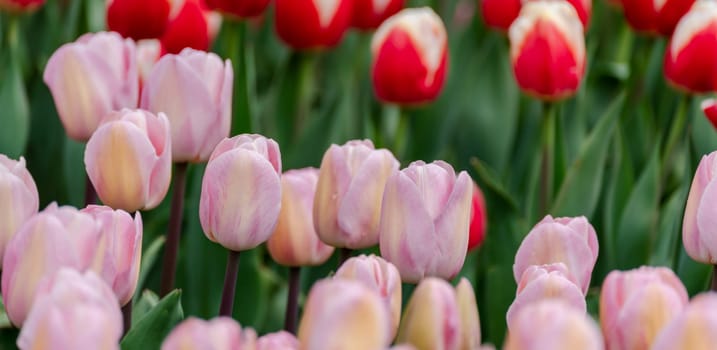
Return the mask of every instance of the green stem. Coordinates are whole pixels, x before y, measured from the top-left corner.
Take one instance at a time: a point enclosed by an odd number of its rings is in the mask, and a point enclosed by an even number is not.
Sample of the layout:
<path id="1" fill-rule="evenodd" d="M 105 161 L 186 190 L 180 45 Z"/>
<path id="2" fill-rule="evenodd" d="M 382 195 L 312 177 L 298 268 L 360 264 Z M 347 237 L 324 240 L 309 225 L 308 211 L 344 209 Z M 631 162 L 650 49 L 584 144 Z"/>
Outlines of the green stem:
<path id="1" fill-rule="evenodd" d="M 541 170 L 540 201 L 540 216 L 549 214 L 550 205 L 552 202 L 553 190 L 554 168 L 555 138 L 555 104 L 552 102 L 543 102 L 543 114 L 541 122 L 542 133 L 541 131 L 542 141 Z"/>
<path id="2" fill-rule="evenodd" d="M 233 108 L 232 136 L 243 133 L 249 133 L 253 131 L 253 110 L 251 104 L 251 86 L 248 72 L 249 58 L 251 54 L 251 48 L 247 39 L 248 35 L 247 22 L 238 20 L 227 19 L 225 23 L 228 27 L 228 35 L 226 36 L 228 52 L 228 56 L 231 60 L 234 73 Z"/>
<path id="3" fill-rule="evenodd" d="M 685 135 L 687 121 L 692 98 L 692 94 L 685 94 L 682 97 L 675 114 L 670 129 L 662 154 L 661 183 L 663 187 L 668 176 L 669 166 L 672 163 L 676 146 L 680 140 L 685 140 L 686 134 Z"/>

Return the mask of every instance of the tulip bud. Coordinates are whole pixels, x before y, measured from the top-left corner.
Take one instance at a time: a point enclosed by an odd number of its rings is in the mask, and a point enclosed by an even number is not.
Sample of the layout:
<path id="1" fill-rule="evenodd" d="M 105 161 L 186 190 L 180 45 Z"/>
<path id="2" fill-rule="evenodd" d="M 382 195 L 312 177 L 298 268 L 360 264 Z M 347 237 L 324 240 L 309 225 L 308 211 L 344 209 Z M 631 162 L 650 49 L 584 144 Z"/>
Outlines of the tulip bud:
<path id="1" fill-rule="evenodd" d="M 561 263 L 556 264 L 539 266 L 534 265 L 525 270 L 519 283 L 514 302 L 510 306 L 506 316 L 508 327 L 510 330 L 515 326 L 517 317 L 526 307 L 542 300 L 553 299 L 557 299 L 569 306 L 580 312 L 585 313 L 587 309 L 585 297 L 581 289 L 565 276 L 569 273 L 566 266 Z"/>
<path id="2" fill-rule="evenodd" d="M 696 2 L 678 23 L 666 50 L 664 62 L 664 72 L 668 82 L 677 88 L 692 93 L 699 93 L 717 90 L 717 4 L 712 1 L 701 0 Z"/>
<path id="3" fill-rule="evenodd" d="M 138 77 L 135 48 L 131 39 L 123 39 L 116 33 L 102 32 L 82 35 L 76 42 L 63 45 L 50 57 L 44 72 L 44 80 L 52 93 L 56 108 L 66 132 L 70 138 L 83 142 L 87 141 L 106 115 L 112 111 L 124 108 L 136 108 L 138 99 Z"/>
<path id="4" fill-rule="evenodd" d="M 600 301 L 600 319 L 602 328 L 609 349 L 618 349 L 650 350 L 654 340 L 666 324 L 679 315 L 688 303 L 688 297 L 686 289 L 680 280 L 670 269 L 659 267 L 641 267 L 641 268 L 623 272 L 619 271 L 612 271 L 605 279 L 601 290 Z"/>
<path id="5" fill-rule="evenodd" d="M 111 113 L 108 117 L 110 121 L 100 126 L 87 143 L 84 159 L 87 174 L 101 200 L 110 207 L 130 211 L 153 208 L 160 204 L 168 190 L 171 178 L 170 126 L 166 116 L 161 113 L 157 116 L 142 110 L 125 110 Z"/>
<path id="6" fill-rule="evenodd" d="M 402 294 L 401 280 L 399 273 L 395 266 L 380 257 L 373 255 L 370 256 L 362 255 L 357 257 L 353 257 L 344 262 L 335 274 L 335 278 L 344 278 L 358 281 L 377 292 L 381 297 L 386 307 L 390 311 L 391 317 L 391 340 L 396 334 L 401 316 Z"/>
<path id="7" fill-rule="evenodd" d="M 407 168 L 393 174 L 386 184 L 380 223 L 380 244 L 381 256 L 398 267 L 404 282 L 415 283 L 427 276 L 432 276 L 451 279 L 461 270 L 466 256 L 469 231 L 472 191 L 472 180 L 464 170 L 457 177 L 451 165 L 442 161 L 438 161 L 428 164 L 421 161 L 411 163 Z"/>
<path id="8" fill-rule="evenodd" d="M 170 12 L 170 18 L 163 36 L 160 38 L 163 46 L 168 53 L 175 54 L 181 53 L 186 48 L 191 48 L 197 50 L 208 51 L 218 31 L 221 19 L 208 10 L 203 0 L 176 0 L 172 2 L 172 8 Z"/>
<path id="9" fill-rule="evenodd" d="M 397 339 L 398 343 L 405 342 L 411 344 L 419 350 L 457 350 L 462 340 L 461 329 L 461 318 L 455 292 L 450 284 L 440 279 L 430 277 L 421 281 L 414 291 L 409 301 L 402 319 Z"/>
<path id="10" fill-rule="evenodd" d="M 701 107 L 705 115 L 715 129 L 717 130 L 717 99 L 706 99 L 701 103 Z"/>
<path id="11" fill-rule="evenodd" d="M 309 293 L 299 327 L 298 338 L 301 344 L 301 349 L 306 350 L 337 349 L 348 350 L 382 349 L 390 344 L 390 317 L 385 305 L 378 294 L 360 282 L 338 278 L 340 279 L 325 279 L 314 284 Z"/>
<path id="12" fill-rule="evenodd" d="M 448 60 L 448 49 L 446 28 L 438 15 L 430 7 L 405 9 L 383 22 L 374 35 L 371 42 L 372 64 L 372 78 L 374 90 L 377 97 L 384 102 L 410 105 L 415 104 L 427 103 L 437 98 L 445 82 Z"/>
<path id="13" fill-rule="evenodd" d="M 501 31 L 507 31 L 512 23 L 519 15 L 523 4 L 531 0 L 481 0 L 481 12 L 483 19 L 488 26 Z M 587 28 L 590 19 L 592 8 L 592 0 L 567 0 L 575 9 L 584 27 Z"/>
<path id="14" fill-rule="evenodd" d="M 63 267 L 67 267 L 82 271 L 88 268 L 95 257 L 97 244 L 101 236 L 99 227 L 90 214 L 82 213 L 71 207 L 58 207 L 53 203 L 44 210 L 27 221 L 8 244 L 3 261 L 2 282 L 2 291 L 3 301 L 10 321 L 17 326 L 22 326 L 35 299 L 38 283 Z"/>
<path id="15" fill-rule="evenodd" d="M 205 0 L 206 4 L 209 9 L 215 10 L 227 15 L 240 18 L 246 18 L 255 17 L 261 15 L 269 4 L 269 0 L 244 0 L 240 1 L 232 0 Z"/>
<path id="16" fill-rule="evenodd" d="M 341 40 L 349 25 L 351 20 L 352 0 L 275 0 L 275 28 L 278 36 L 289 46 L 296 50 L 302 50 L 335 47 Z"/>
<path id="17" fill-rule="evenodd" d="M 281 207 L 281 157 L 278 144 L 274 140 L 258 135 L 243 134 L 221 141 L 212 154 L 203 176 L 199 213 L 201 224 L 207 238 L 233 251 L 249 250 L 268 240 L 276 227 Z"/>
<path id="18" fill-rule="evenodd" d="M 4 155 L 0 154 L 0 270 L 2 267 L 2 261 L 8 243 L 25 222 L 38 212 L 39 200 L 38 191 L 35 183 L 25 164 L 25 159 L 22 157 L 17 161 L 11 159 Z"/>
<path id="19" fill-rule="evenodd" d="M 482 192 L 475 182 L 473 184 L 473 192 L 471 216 L 471 221 L 469 231 L 468 252 L 480 246 L 483 242 L 485 238 L 487 222 L 487 214 L 485 200 Z"/>
<path id="20" fill-rule="evenodd" d="M 545 349 L 558 350 L 572 350 L 576 349 L 587 350 L 604 350 L 603 340 L 598 327 L 592 319 L 583 312 L 577 310 L 560 300 L 551 299 L 537 302 L 526 306 L 516 317 L 514 324 L 509 333 L 503 350 L 541 350 Z"/>
<path id="21" fill-rule="evenodd" d="M 468 279 L 462 278 L 455 288 L 457 304 L 459 310 L 460 320 L 460 344 L 458 349 L 463 350 L 472 350 L 481 348 L 481 332 L 479 314 L 474 290 Z"/>
<path id="22" fill-rule="evenodd" d="M 13 13 L 28 12 L 34 11 L 40 7 L 45 4 L 45 0 L 0 0 L 0 10 L 1 10 Z"/>
<path id="23" fill-rule="evenodd" d="M 703 157 L 697 168 L 688 197 L 683 221 L 682 234 L 683 245 L 689 256 L 696 261 L 707 264 L 717 264 L 717 224 L 715 220 L 717 216 L 717 151 Z"/>
<path id="24" fill-rule="evenodd" d="M 655 340 L 652 350 L 669 350 L 678 349 L 701 350 L 712 350 L 717 342 L 717 314 L 713 311 L 717 309 L 717 293 L 713 292 L 708 292 L 695 296 L 683 312 L 666 325 Z"/>
<path id="25" fill-rule="evenodd" d="M 316 231 L 322 241 L 335 247 L 344 247 L 352 249 L 368 248 L 379 242 L 379 224 L 384 187 L 389 176 L 398 170 L 399 163 L 390 151 L 385 149 L 375 150 L 371 140 L 353 140 L 341 146 L 333 145 L 324 154 L 321 165 L 313 209 L 313 218 Z"/>
<path id="26" fill-rule="evenodd" d="M 551 101 L 561 100 L 574 94 L 580 84 L 585 72 L 586 51 L 582 24 L 574 7 L 564 1 L 528 1 L 523 7 L 518 18 L 514 21 L 509 30 L 509 35 L 511 46 L 511 58 L 514 74 L 520 88 L 526 93 L 540 99 Z"/>
<path id="27" fill-rule="evenodd" d="M 191 349 L 214 350 L 254 350 L 256 345 L 256 334 L 254 330 L 250 328 L 246 328 L 242 329 L 238 323 L 229 317 L 218 317 L 208 321 L 202 320 L 194 317 L 190 317 L 175 327 L 163 342 L 161 346 L 161 350 L 174 350 Z"/>
<path id="28" fill-rule="evenodd" d="M 171 0 L 108 0 L 106 19 L 108 29 L 119 33 L 124 37 L 131 38 L 135 40 L 158 38 L 163 34 L 166 29 L 170 12 Z"/>
<path id="29" fill-rule="evenodd" d="M 621 0 L 620 3 L 628 23 L 631 27 L 637 31 L 648 33 L 658 33 L 665 36 L 670 36 L 673 32 L 678 22 L 681 18 L 690 8 L 694 4 L 695 0 L 664 0 L 660 1 L 646 0 Z"/>
<path id="30" fill-rule="evenodd" d="M 597 259 L 598 251 L 597 234 L 585 217 L 567 218 L 554 218 L 548 215 L 532 229 L 524 239 L 517 251 L 513 268 L 514 275 L 516 282 L 520 281 L 525 271 L 532 265 L 544 265 L 556 263 L 563 263 L 567 269 L 566 277 L 586 293 L 590 284 L 591 275 Z"/>
<path id="31" fill-rule="evenodd" d="M 228 60 L 223 63 L 217 54 L 203 52 L 185 48 L 180 55 L 166 55 L 155 65 L 143 90 L 141 107 L 155 113 L 164 112 L 170 119 L 173 162 L 205 162 L 217 144 L 230 133 L 233 78 L 232 66 Z"/>
<path id="32" fill-rule="evenodd" d="M 119 342 L 122 335 L 122 316 L 119 305 L 114 297 L 111 289 L 93 272 L 80 273 L 73 269 L 63 268 L 48 279 L 39 287 L 37 300 L 31 310 L 17 340 L 18 347 L 23 350 L 28 349 L 119 349 Z"/>
<path id="33" fill-rule="evenodd" d="M 377 28 L 382 22 L 402 9 L 404 5 L 404 0 L 354 0 L 351 21 L 353 27 L 365 30 L 369 30 Z"/>
<path id="34" fill-rule="evenodd" d="M 103 206 L 91 205 L 80 212 L 92 215 L 100 227 L 102 237 L 98 243 L 96 256 L 90 267 L 98 273 L 113 290 L 121 306 L 127 304 L 133 297 L 138 281 L 142 249 L 142 240 L 143 230 L 140 212 L 136 212 L 134 220 L 127 212 Z"/>
<path id="35" fill-rule="evenodd" d="M 281 265 L 290 266 L 313 266 L 320 265 L 327 261 L 332 255 L 334 248 L 325 244 L 319 239 L 314 227 L 312 216 L 314 200 L 318 178 L 318 169 L 311 168 L 287 171 L 281 177 L 281 208 L 276 229 L 267 242 L 268 250 L 273 259 Z"/>
<path id="36" fill-rule="evenodd" d="M 298 339 L 292 334 L 288 332 L 284 331 L 273 333 L 265 335 L 259 338 L 256 343 L 256 350 L 299 350 L 300 346 Z"/>

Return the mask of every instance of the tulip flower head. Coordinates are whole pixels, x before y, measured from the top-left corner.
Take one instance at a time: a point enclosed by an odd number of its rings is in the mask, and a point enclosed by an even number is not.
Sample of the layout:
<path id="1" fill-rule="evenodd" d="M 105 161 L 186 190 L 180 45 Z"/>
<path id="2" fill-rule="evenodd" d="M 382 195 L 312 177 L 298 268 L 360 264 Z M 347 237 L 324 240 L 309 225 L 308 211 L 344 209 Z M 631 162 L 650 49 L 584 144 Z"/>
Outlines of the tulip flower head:
<path id="1" fill-rule="evenodd" d="M 379 223 L 385 184 L 390 175 L 398 171 L 399 164 L 392 153 L 384 148 L 376 150 L 370 140 L 352 140 L 341 146 L 331 145 L 322 158 L 313 209 L 314 226 L 319 237 L 324 242 L 335 247 L 355 249 L 367 248 L 376 245 L 379 241 Z"/>
<path id="2" fill-rule="evenodd" d="M 241 19 L 255 17 L 261 15 L 269 4 L 269 0 L 243 0 L 239 1 L 235 0 L 205 0 L 206 4 L 210 9 L 218 11 L 229 16 Z"/>
<path id="3" fill-rule="evenodd" d="M 717 206 L 713 203 L 717 202 L 717 151 L 703 157 L 697 168 L 688 197 L 683 221 L 682 234 L 683 245 L 689 256 L 696 261 L 707 264 L 717 264 L 717 213 Z"/>
<path id="4" fill-rule="evenodd" d="M 275 0 L 275 28 L 278 36 L 282 41 L 295 50 L 305 50 L 326 48 L 336 46 L 342 39 L 351 22 L 352 0 Z"/>
<path id="5" fill-rule="evenodd" d="M 546 1 L 530 1 L 524 4 L 519 16 L 512 24 L 509 30 L 509 37 L 511 45 L 510 53 L 515 77 L 520 88 L 526 93 L 542 100 L 553 101 L 564 99 L 574 94 L 579 87 L 585 73 L 586 59 L 585 40 L 583 34 L 583 26 L 574 7 L 564 1 Z"/>
<path id="6" fill-rule="evenodd" d="M 204 0 L 172 0 L 172 7 L 170 11 L 170 15 L 166 30 L 160 38 L 163 46 L 168 53 L 177 54 L 182 52 L 185 48 L 189 48 L 197 50 L 206 51 L 210 49 L 212 43 L 218 32 L 221 21 L 220 16 L 208 10 Z"/>
<path id="7" fill-rule="evenodd" d="M 717 90 L 717 3 L 707 0 L 698 0 L 678 23 L 666 50 L 664 61 L 664 73 L 669 83 L 681 90 L 691 93 L 701 93 Z"/>
<path id="8" fill-rule="evenodd" d="M 473 188 L 473 192 L 471 216 L 471 221 L 469 231 L 468 252 L 478 247 L 483 243 L 486 234 L 487 218 L 487 210 L 485 200 L 482 192 L 474 181 Z"/>
<path id="9" fill-rule="evenodd" d="M 531 230 L 522 242 L 516 254 L 513 270 L 516 282 L 520 282 L 525 271 L 532 265 L 544 265 L 556 263 L 562 263 L 567 269 L 566 278 L 576 284 L 585 294 L 590 284 L 591 274 L 597 260 L 598 250 L 597 234 L 585 217 L 567 218 L 554 218 L 548 215 Z"/>
<path id="10" fill-rule="evenodd" d="M 461 322 L 460 340 L 459 350 L 481 349 L 481 330 L 478 310 L 475 293 L 473 287 L 466 278 L 462 278 L 455 289 L 457 305 L 458 305 Z"/>
<path id="11" fill-rule="evenodd" d="M 242 328 L 236 321 L 228 317 L 218 317 L 208 321 L 202 320 L 194 317 L 190 317 L 175 327 L 163 342 L 160 350 L 204 349 L 202 350 L 254 350 L 256 345 L 256 334 L 254 330 L 250 328 Z"/>
<path id="12" fill-rule="evenodd" d="M 377 28 L 382 22 L 402 9 L 404 5 L 404 0 L 353 0 L 352 18 L 351 23 L 353 27 L 365 30 L 369 30 Z"/>
<path id="13" fill-rule="evenodd" d="M 281 156 L 278 144 L 274 140 L 258 135 L 243 134 L 221 141 L 212 154 L 203 176 L 199 213 L 201 224 L 207 238 L 233 251 L 241 251 L 251 249 L 268 240 L 276 227 L 280 212 L 282 192 L 280 176 L 281 172 Z"/>
<path id="14" fill-rule="evenodd" d="M 404 9 L 383 22 L 374 35 L 371 43 L 372 65 L 372 78 L 375 95 L 383 102 L 407 105 L 423 104 L 435 100 L 441 91 L 445 82 L 448 63 L 448 48 L 446 28 L 439 16 L 429 7 L 420 8 Z"/>
<path id="15" fill-rule="evenodd" d="M 510 330 L 504 348 L 506 350 L 540 350 L 544 349 L 559 350 L 572 350 L 576 349 L 587 350 L 603 350 L 604 348 L 602 336 L 596 323 L 585 313 L 577 310 L 562 301 L 550 299 L 537 302 L 529 305 L 517 315 L 513 326 Z"/>
<path id="16" fill-rule="evenodd" d="M 88 269 L 96 256 L 96 248 L 101 238 L 100 228 L 90 214 L 80 212 L 72 207 L 59 207 L 54 203 L 27 221 L 8 244 L 3 261 L 2 286 L 3 302 L 10 320 L 16 326 L 22 326 L 35 299 L 39 284 L 63 267 L 84 271 Z"/>
<path id="17" fill-rule="evenodd" d="M 171 144 L 169 120 L 161 112 L 157 117 L 146 110 L 125 110 L 111 113 L 107 119 L 111 120 L 101 126 L 92 136 L 88 142 L 85 152 L 84 161 L 88 176 L 101 200 L 110 207 L 131 212 L 142 209 L 152 209 L 161 203 L 167 193 L 171 178 Z"/>
<path id="18" fill-rule="evenodd" d="M 624 349 L 647 350 L 651 349 L 652 343 L 662 330 L 664 326 L 681 313 L 688 303 L 688 297 L 686 289 L 680 280 L 670 269 L 659 267 L 641 267 L 641 268 L 624 272 L 618 271 L 611 272 L 605 279 L 601 290 L 600 303 L 600 319 L 603 332 L 609 349 Z"/>
<path id="19" fill-rule="evenodd" d="M 705 115 L 715 129 L 717 131 L 717 100 L 713 99 L 708 99 L 701 102 L 701 107 Z"/>
<path id="20" fill-rule="evenodd" d="M 34 11 L 40 7 L 45 4 L 45 0 L 0 0 L 0 10 L 1 10 L 13 13 L 21 13 L 30 12 Z"/>
<path id="21" fill-rule="evenodd" d="M 108 29 L 112 31 L 117 32 L 123 36 L 135 40 L 158 38 L 164 33 L 168 23 L 172 1 L 170 0 L 109 0 L 107 4 L 107 9 L 106 20 Z"/>
<path id="22" fill-rule="evenodd" d="M 38 212 L 39 200 L 38 191 L 35 183 L 25 164 L 25 159 L 21 157 L 17 162 L 0 153 L 0 268 L 2 268 L 2 259 L 8 243 L 25 222 Z"/>
<path id="23" fill-rule="evenodd" d="M 669 37 L 673 32 L 678 22 L 688 11 L 695 2 L 695 0 L 663 0 L 659 1 L 649 0 L 621 0 L 620 3 L 626 19 L 629 25 L 636 31 L 651 34 L 658 34 Z"/>
<path id="24" fill-rule="evenodd" d="M 471 209 L 472 189 L 472 181 L 465 170 L 457 175 L 448 163 L 438 161 L 428 164 L 421 161 L 412 163 L 406 168 L 392 175 L 386 184 L 381 215 L 380 233 L 380 245 L 381 255 L 398 268 L 404 282 L 415 283 L 428 276 L 451 279 L 459 272 L 463 265 L 467 252 Z"/>
<path id="25" fill-rule="evenodd" d="M 256 343 L 256 350 L 299 350 L 300 346 L 298 339 L 292 334 L 288 332 L 284 331 L 280 331 L 275 333 L 267 334 L 259 338 Z"/>
<path id="26" fill-rule="evenodd" d="M 157 39 L 145 39 L 137 42 L 137 59 L 140 83 L 140 94 L 142 88 L 149 77 L 150 73 L 154 66 L 165 52 L 160 41 Z"/>
<path id="27" fill-rule="evenodd" d="M 63 268 L 46 280 L 38 289 L 38 296 L 18 337 L 17 344 L 20 349 L 119 349 L 119 342 L 122 335 L 122 316 L 120 307 L 107 284 L 92 271 L 83 274 L 73 269 Z"/>
<path id="28" fill-rule="evenodd" d="M 403 342 L 413 345 L 419 350 L 457 350 L 462 341 L 461 324 L 461 316 L 456 297 L 456 293 L 450 284 L 444 280 L 429 277 L 421 281 L 414 291 L 406 307 L 397 338 L 398 344 Z"/>
<path id="29" fill-rule="evenodd" d="M 97 247 L 97 254 L 91 266 L 113 290 L 121 305 L 126 305 L 133 297 L 138 281 L 141 258 L 143 230 L 141 216 L 138 211 L 134 218 L 125 211 L 117 210 L 104 206 L 91 205 L 80 211 L 91 215 L 100 227 L 101 237 Z"/>
<path id="30" fill-rule="evenodd" d="M 168 54 L 162 57 L 153 68 L 143 89 L 141 107 L 154 113 L 165 113 L 170 120 L 172 147 L 173 162 L 203 162 L 207 160 L 218 143 L 230 134 L 233 79 L 232 65 L 228 60 L 224 62 L 215 54 L 185 48 L 179 55 Z"/>
<path id="31" fill-rule="evenodd" d="M 336 272 L 334 278 L 341 278 L 358 281 L 377 292 L 383 300 L 386 307 L 391 312 L 391 339 L 396 334 L 401 316 L 402 294 L 401 279 L 398 271 L 395 266 L 380 257 L 373 255 L 370 256 L 362 255 L 357 257 L 353 257 L 344 262 Z"/>
<path id="32" fill-rule="evenodd" d="M 309 293 L 299 327 L 298 338 L 302 349 L 307 350 L 335 349 L 350 350 L 381 349 L 388 347 L 391 340 L 390 333 L 390 316 L 380 295 L 360 282 L 341 278 L 335 279 L 325 279 L 314 284 Z"/>
<path id="33" fill-rule="evenodd" d="M 322 242 L 315 231 L 312 217 L 315 191 L 318 180 L 318 169 L 312 168 L 286 171 L 281 177 L 281 210 L 276 228 L 267 243 L 268 250 L 273 259 L 281 265 L 290 266 L 312 266 L 321 265 L 329 259 L 334 251 L 334 248 Z"/>
<path id="34" fill-rule="evenodd" d="M 512 23 L 519 15 L 522 7 L 526 2 L 535 0 L 480 0 L 481 6 L 481 14 L 485 23 L 490 27 L 502 31 L 507 31 Z M 567 0 L 575 9 L 584 27 L 587 28 L 590 18 L 592 10 L 592 0 Z"/>
<path id="35" fill-rule="evenodd" d="M 694 297 L 684 311 L 670 322 L 665 327 L 655 340 L 652 350 L 668 350 L 677 349 L 706 350 L 713 349 L 715 344 L 717 344 L 717 314 L 713 313 L 717 306 L 717 294 L 713 292 L 707 292 Z"/>
<path id="36" fill-rule="evenodd" d="M 43 79 L 52 94 L 58 114 L 68 136 L 73 139 L 82 142 L 87 141 L 103 120 L 110 112 L 124 108 L 136 108 L 138 99 L 138 73 L 134 42 L 129 39 L 123 39 L 118 33 L 102 32 L 82 36 L 74 42 L 61 46 L 50 58 L 45 68 Z"/>

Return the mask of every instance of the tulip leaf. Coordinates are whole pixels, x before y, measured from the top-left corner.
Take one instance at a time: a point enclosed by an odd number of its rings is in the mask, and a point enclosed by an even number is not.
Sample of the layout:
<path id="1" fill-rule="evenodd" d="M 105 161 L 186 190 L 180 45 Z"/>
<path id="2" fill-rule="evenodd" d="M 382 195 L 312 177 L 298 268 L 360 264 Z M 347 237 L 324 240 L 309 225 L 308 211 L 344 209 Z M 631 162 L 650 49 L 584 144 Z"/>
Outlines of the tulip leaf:
<path id="1" fill-rule="evenodd" d="M 484 186 L 484 188 L 493 192 L 501 199 L 502 199 L 509 208 L 516 211 L 518 210 L 518 205 L 514 198 L 510 195 L 498 178 L 498 176 L 485 164 L 477 158 L 472 158 L 471 163 L 477 174 L 480 181 Z"/>
<path id="2" fill-rule="evenodd" d="M 63 149 L 63 166 L 65 185 L 67 192 L 67 197 L 68 204 L 78 207 L 85 206 L 84 199 L 86 184 L 88 180 L 86 173 L 84 161 L 84 156 L 85 144 L 71 139 L 66 139 Z"/>
<path id="3" fill-rule="evenodd" d="M 164 245 L 166 239 L 164 235 L 158 235 L 152 242 L 142 253 L 142 257 L 140 269 L 140 273 L 138 279 L 136 290 L 141 290 L 144 285 L 148 275 L 155 263 L 159 256 L 161 249 Z M 139 294 L 135 294 L 135 301 L 139 298 Z M 144 294 L 141 296 L 144 297 Z"/>
<path id="4" fill-rule="evenodd" d="M 511 266 L 497 265 L 488 269 L 485 276 L 485 280 L 480 283 L 485 289 L 477 291 L 477 295 L 482 301 L 480 308 L 483 318 L 481 323 L 484 330 L 484 337 L 495 344 L 502 344 L 505 336 L 507 327 L 505 315 L 515 296 L 516 284 L 513 278 L 513 272 Z"/>
<path id="5" fill-rule="evenodd" d="M 150 290 L 144 290 L 136 303 L 134 303 L 132 311 L 132 324 L 134 325 L 138 323 L 142 319 L 144 315 L 155 307 L 159 303 L 160 299 L 155 293 Z"/>
<path id="6" fill-rule="evenodd" d="M 29 135 L 30 121 L 30 109 L 20 66 L 12 62 L 5 62 L 6 68 L 0 82 L 0 103 L 3 107 L 3 111 L 0 114 L 0 128 L 0 153 L 15 159 L 23 155 Z"/>
<path id="7" fill-rule="evenodd" d="M 122 340 L 120 344 L 123 350 L 148 349 L 159 349 L 162 342 L 169 333 L 184 317 L 183 310 L 181 304 L 181 290 L 175 290 L 160 300 L 158 304 L 140 318 L 132 327 Z"/>
<path id="8" fill-rule="evenodd" d="M 598 203 L 603 183 L 603 176 L 608 152 L 609 140 L 617 121 L 625 99 L 625 94 L 617 96 L 583 144 L 577 157 L 568 170 L 553 205 L 551 213 L 558 216 L 574 216 L 583 215 L 591 217 Z"/>
<path id="9" fill-rule="evenodd" d="M 657 227 L 659 195 L 659 172 L 660 168 L 659 153 L 659 148 L 655 148 L 652 156 L 630 195 L 625 209 L 622 214 L 615 239 L 614 238 L 618 269 L 628 269 L 637 267 L 648 262 L 649 253 L 652 247 L 654 234 Z"/>
<path id="10" fill-rule="evenodd" d="M 682 232 L 681 227 L 683 211 L 687 197 L 688 185 L 685 185 L 673 194 L 660 211 L 659 233 L 655 242 L 654 248 L 651 252 L 650 265 L 655 266 L 666 266 L 674 269 L 673 263 L 680 255 L 675 256 L 681 237 Z"/>

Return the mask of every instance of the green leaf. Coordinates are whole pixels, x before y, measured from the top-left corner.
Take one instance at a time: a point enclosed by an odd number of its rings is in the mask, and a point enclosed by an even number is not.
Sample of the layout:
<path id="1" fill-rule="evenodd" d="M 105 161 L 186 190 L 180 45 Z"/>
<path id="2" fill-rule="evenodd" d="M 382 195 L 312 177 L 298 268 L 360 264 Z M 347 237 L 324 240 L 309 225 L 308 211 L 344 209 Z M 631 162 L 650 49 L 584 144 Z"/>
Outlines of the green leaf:
<path id="1" fill-rule="evenodd" d="M 162 342 L 167 335 L 184 317 L 183 310 L 181 304 L 181 290 L 175 290 L 166 296 L 154 307 L 137 321 L 122 340 L 120 344 L 123 350 L 148 349 L 159 349 Z"/>
<path id="2" fill-rule="evenodd" d="M 625 94 L 620 94 L 606 111 L 596 126 L 582 145 L 579 155 L 569 168 L 553 205 L 551 213 L 558 216 L 571 216 L 584 215 L 590 217 L 593 213 L 598 203 L 603 183 L 603 177 L 608 151 L 609 139 L 612 134 L 625 99 Z"/>
<path id="3" fill-rule="evenodd" d="M 651 249 L 657 224 L 659 196 L 659 148 L 655 148 L 652 156 L 631 194 L 620 220 L 616 236 L 614 240 L 615 244 L 618 268 L 623 269 L 635 268 L 648 262 L 649 253 Z"/>
<path id="4" fill-rule="evenodd" d="M 500 265 L 489 268 L 485 276 L 485 280 L 476 286 L 481 286 L 485 289 L 476 292 L 478 297 L 481 300 L 480 305 L 484 338 L 494 344 L 502 344 L 507 329 L 505 315 L 515 296 L 516 284 L 513 278 L 512 268 L 509 266 Z"/>
<path id="5" fill-rule="evenodd" d="M 84 197 L 87 178 L 84 161 L 84 156 L 85 144 L 70 139 L 66 139 L 63 150 L 63 166 L 65 185 L 65 189 L 67 189 L 68 204 L 78 207 L 84 207 Z"/>
<path id="6" fill-rule="evenodd" d="M 150 290 L 144 290 L 141 295 L 137 302 L 134 303 L 132 311 L 132 321 L 133 326 L 139 322 L 143 317 L 146 314 L 159 304 L 160 299 L 155 293 Z"/>
<path id="7" fill-rule="evenodd" d="M 660 211 L 660 218 L 659 233 L 656 239 L 654 247 L 651 253 L 650 261 L 650 265 L 657 266 L 666 266 L 672 268 L 676 267 L 676 261 L 679 257 L 678 249 L 681 239 L 681 227 L 684 207 L 686 202 L 689 185 L 685 184 L 683 187 L 674 193 Z"/>
<path id="8" fill-rule="evenodd" d="M 480 181 L 483 185 L 483 189 L 492 191 L 496 194 L 498 198 L 502 199 L 507 206 L 513 210 L 518 211 L 518 205 L 516 201 L 508 192 L 500 181 L 497 175 L 485 164 L 476 158 L 472 158 L 471 163 L 477 174 Z"/>
<path id="9" fill-rule="evenodd" d="M 17 158 L 23 155 L 29 135 L 30 121 L 30 111 L 24 83 L 19 65 L 5 61 L 6 68 L 2 75 L 0 82 L 0 105 L 4 107 L 0 116 L 0 153 L 4 154 L 12 158 Z"/>
<path id="10" fill-rule="evenodd" d="M 137 290 L 141 290 L 144 285 L 148 275 L 159 256 L 161 249 L 164 245 L 166 239 L 164 235 L 158 235 L 152 242 L 142 253 L 142 258 L 139 277 L 138 276 Z M 134 296 L 135 301 L 138 299 L 139 295 Z"/>

